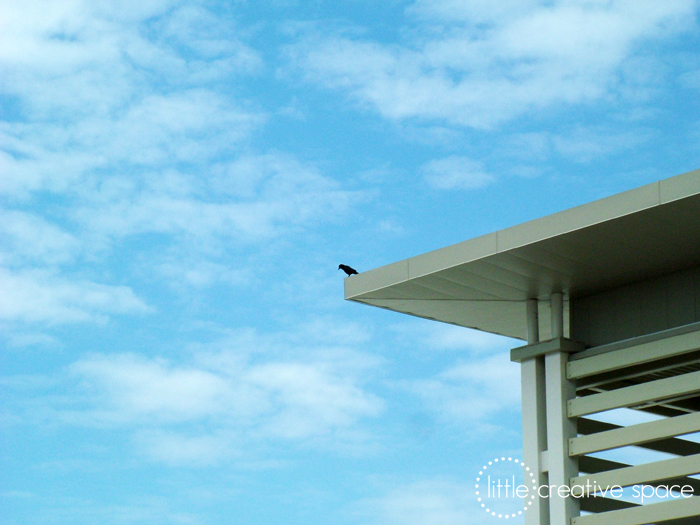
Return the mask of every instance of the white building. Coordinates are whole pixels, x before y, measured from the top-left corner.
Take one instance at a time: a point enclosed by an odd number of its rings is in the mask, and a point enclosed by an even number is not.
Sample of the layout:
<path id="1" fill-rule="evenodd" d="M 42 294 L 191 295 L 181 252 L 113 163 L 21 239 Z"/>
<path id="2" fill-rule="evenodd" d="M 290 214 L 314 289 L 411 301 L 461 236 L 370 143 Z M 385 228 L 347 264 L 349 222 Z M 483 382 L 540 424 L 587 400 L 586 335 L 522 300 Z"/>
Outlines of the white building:
<path id="1" fill-rule="evenodd" d="M 344 298 L 378 307 L 524 340 L 527 344 L 511 351 L 511 359 L 521 363 L 524 462 L 538 466 L 538 485 L 578 487 L 595 480 L 598 486 L 688 486 L 684 495 L 700 494 L 700 480 L 688 477 L 700 473 L 700 443 L 677 437 L 700 431 L 700 169 L 571 209 L 346 278 Z M 675 491 L 674 496 L 646 505 L 600 496 L 538 498 L 526 513 L 526 525 L 641 525 L 653 523 L 700 525 L 700 497 L 683 497 Z M 672 454 L 671 458 L 633 466 L 592 457 L 593 453 L 631 445 Z M 595 414 L 617 408 L 631 408 L 663 417 L 657 420 L 624 427 L 596 421 Z"/>

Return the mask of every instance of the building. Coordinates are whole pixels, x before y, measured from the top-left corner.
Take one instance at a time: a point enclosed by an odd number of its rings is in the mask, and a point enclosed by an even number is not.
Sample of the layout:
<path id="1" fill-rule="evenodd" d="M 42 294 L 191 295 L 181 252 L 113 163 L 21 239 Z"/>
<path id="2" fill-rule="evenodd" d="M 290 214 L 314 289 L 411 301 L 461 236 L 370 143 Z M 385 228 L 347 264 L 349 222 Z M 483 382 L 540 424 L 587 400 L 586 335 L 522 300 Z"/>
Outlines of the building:
<path id="1" fill-rule="evenodd" d="M 523 455 L 527 465 L 537 465 L 537 484 L 574 487 L 575 497 L 538 498 L 525 514 L 527 525 L 642 525 L 651 523 L 700 524 L 700 496 L 700 480 L 688 476 L 700 473 L 700 443 L 678 437 L 700 431 L 700 169 L 613 196 L 346 278 L 345 299 L 399 312 L 520 339 L 528 343 L 511 351 L 511 359 L 521 364 L 523 411 Z M 579 487 L 594 481 L 600 486 L 667 486 L 692 487 L 653 504 L 641 505 L 615 497 L 581 496 Z M 590 454 L 625 446 L 636 446 L 672 454 L 668 459 L 632 466 L 596 458 Z M 656 420 L 624 427 L 596 421 L 595 414 L 618 408 L 630 408 L 661 416 Z"/>

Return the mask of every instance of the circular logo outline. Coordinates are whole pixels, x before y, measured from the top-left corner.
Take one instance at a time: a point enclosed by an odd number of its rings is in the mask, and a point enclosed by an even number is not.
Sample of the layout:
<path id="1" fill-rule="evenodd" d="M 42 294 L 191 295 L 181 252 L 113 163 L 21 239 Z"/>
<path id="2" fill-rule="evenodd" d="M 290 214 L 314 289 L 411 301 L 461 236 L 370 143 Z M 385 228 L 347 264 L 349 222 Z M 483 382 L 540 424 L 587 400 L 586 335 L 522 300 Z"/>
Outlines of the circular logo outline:
<path id="1" fill-rule="evenodd" d="M 517 514 L 513 513 L 498 513 L 492 509 L 486 507 L 486 504 L 482 502 L 479 490 L 479 483 L 484 471 L 488 470 L 488 467 L 493 465 L 499 461 L 499 458 L 495 458 L 493 461 L 489 461 L 488 464 L 483 466 L 479 473 L 479 475 L 476 479 L 476 491 L 477 499 L 480 503 L 481 507 L 484 508 L 485 512 L 495 517 L 509 519 L 510 517 L 514 518 L 528 510 L 535 498 L 535 494 L 531 495 L 530 499 L 524 507 Z M 525 463 L 511 457 L 501 457 L 499 462 L 506 462 L 504 461 L 512 462 L 525 468 L 526 475 L 528 473 L 533 484 L 533 489 L 536 494 L 537 490 L 537 481 L 532 471 L 525 464 Z"/>

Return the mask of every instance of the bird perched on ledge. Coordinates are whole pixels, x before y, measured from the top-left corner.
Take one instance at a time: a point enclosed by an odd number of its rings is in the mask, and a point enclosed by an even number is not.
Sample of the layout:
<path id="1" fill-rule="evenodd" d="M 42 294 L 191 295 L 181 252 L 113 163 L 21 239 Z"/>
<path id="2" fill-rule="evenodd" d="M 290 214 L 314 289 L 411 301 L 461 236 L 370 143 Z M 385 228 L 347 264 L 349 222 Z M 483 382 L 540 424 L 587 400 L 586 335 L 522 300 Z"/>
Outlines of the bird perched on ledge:
<path id="1" fill-rule="evenodd" d="M 342 264 L 340 264 L 338 268 L 340 270 L 342 269 L 348 276 L 355 275 L 359 273 L 354 269 L 349 266 Z"/>

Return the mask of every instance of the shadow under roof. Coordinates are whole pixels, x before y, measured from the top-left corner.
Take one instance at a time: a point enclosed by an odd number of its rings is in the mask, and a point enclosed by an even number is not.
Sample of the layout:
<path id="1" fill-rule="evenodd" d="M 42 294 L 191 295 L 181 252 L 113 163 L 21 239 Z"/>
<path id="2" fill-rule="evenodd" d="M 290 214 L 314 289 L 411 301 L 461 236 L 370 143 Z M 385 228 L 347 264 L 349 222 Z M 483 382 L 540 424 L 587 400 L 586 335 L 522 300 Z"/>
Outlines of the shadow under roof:
<path id="1" fill-rule="evenodd" d="M 525 299 L 536 298 L 547 302 L 551 293 L 563 291 L 566 309 L 570 300 L 700 264 L 700 170 L 696 170 L 583 205 L 352 276 L 345 279 L 345 299 L 408 314 L 526 340 Z M 540 332 L 543 339 L 549 338 L 549 323 L 541 322 Z"/>

